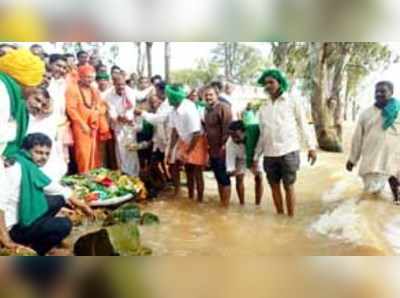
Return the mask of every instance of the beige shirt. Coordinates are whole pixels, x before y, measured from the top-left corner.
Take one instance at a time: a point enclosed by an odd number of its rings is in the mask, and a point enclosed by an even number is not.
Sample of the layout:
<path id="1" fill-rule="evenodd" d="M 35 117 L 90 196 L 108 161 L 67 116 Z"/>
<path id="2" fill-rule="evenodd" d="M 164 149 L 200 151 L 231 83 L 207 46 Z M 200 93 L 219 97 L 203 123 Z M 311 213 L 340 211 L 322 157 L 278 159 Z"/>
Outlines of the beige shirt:
<path id="1" fill-rule="evenodd" d="M 398 174 L 400 167 L 400 118 L 399 116 L 393 126 L 386 130 L 383 129 L 383 124 L 382 111 L 374 106 L 364 111 L 360 116 L 353 138 L 351 152 L 349 160 L 356 165 L 360 162 L 359 172 L 362 177 L 367 174 L 376 173 L 388 175 L 394 175 Z"/>
<path id="2" fill-rule="evenodd" d="M 300 102 L 292 98 L 287 98 L 286 96 L 282 96 L 275 101 L 267 99 L 265 103 L 261 108 L 259 112 L 260 134 L 260 138 L 255 153 L 254 160 L 258 160 L 260 156 L 273 157 L 279 157 L 301 149 L 301 135 L 305 139 L 308 149 L 316 149 L 316 141 L 307 120 L 305 112 Z"/>

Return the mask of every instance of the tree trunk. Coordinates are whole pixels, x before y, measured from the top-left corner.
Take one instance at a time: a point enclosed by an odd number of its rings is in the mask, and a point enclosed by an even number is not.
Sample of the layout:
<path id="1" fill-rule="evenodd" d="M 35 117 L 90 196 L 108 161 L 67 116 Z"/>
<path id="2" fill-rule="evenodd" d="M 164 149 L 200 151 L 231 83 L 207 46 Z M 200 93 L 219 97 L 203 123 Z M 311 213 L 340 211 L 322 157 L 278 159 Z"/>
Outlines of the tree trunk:
<path id="1" fill-rule="evenodd" d="M 228 81 L 232 82 L 234 78 L 234 67 L 238 62 L 239 64 L 237 54 L 238 56 L 238 49 L 239 43 L 237 42 L 225 42 L 224 45 L 224 65 L 225 79 Z"/>
<path id="2" fill-rule="evenodd" d="M 344 106 L 344 121 L 348 121 L 350 119 L 349 115 L 350 107 L 352 100 L 351 96 L 350 95 L 350 80 L 348 75 L 346 83 L 345 99 Z"/>
<path id="3" fill-rule="evenodd" d="M 289 42 L 274 42 L 276 43 L 272 43 L 272 53 L 273 63 L 276 68 L 280 69 L 285 72 L 287 72 L 287 68 L 289 53 L 289 51 L 291 47 L 291 43 Z"/>
<path id="4" fill-rule="evenodd" d="M 153 42 L 146 42 L 146 51 L 147 65 L 147 69 L 148 77 L 152 77 L 152 50 Z"/>
<path id="5" fill-rule="evenodd" d="M 311 78 L 313 86 L 311 96 L 312 114 L 315 125 L 315 129 L 318 143 L 321 149 L 331 152 L 342 152 L 342 146 L 335 126 L 334 113 L 336 106 L 333 106 L 333 101 L 328 100 L 328 76 L 329 72 L 328 67 L 329 44 L 325 43 L 313 42 L 310 47 L 310 62 Z"/>
<path id="6" fill-rule="evenodd" d="M 225 57 L 224 61 L 225 75 L 225 77 L 228 81 L 230 76 L 229 65 L 230 52 L 229 49 L 229 44 L 230 43 L 226 42 L 224 44 L 224 53 Z"/>
<path id="7" fill-rule="evenodd" d="M 348 43 L 338 44 L 339 55 L 339 59 L 335 59 L 334 76 L 332 86 L 331 94 L 329 100 L 335 103 L 335 107 L 333 111 L 334 122 L 334 126 L 337 135 L 341 144 L 342 144 L 343 140 L 343 132 L 344 108 L 345 92 L 344 92 L 346 84 L 345 84 L 347 77 L 346 78 L 345 68 L 348 63 L 350 59 L 350 55 L 351 45 Z"/>
<path id="8" fill-rule="evenodd" d="M 357 119 L 358 114 L 360 109 L 360 107 L 356 101 L 354 100 L 353 99 L 352 108 L 352 120 L 354 123 Z"/>
<path id="9" fill-rule="evenodd" d="M 136 70 L 139 77 L 144 75 L 144 74 L 145 57 L 142 48 L 142 42 L 135 42 L 135 44 L 137 48 L 137 61 Z"/>
<path id="10" fill-rule="evenodd" d="M 170 61 L 171 55 L 170 42 L 165 42 L 164 46 L 165 62 L 165 80 L 168 84 L 170 81 Z"/>

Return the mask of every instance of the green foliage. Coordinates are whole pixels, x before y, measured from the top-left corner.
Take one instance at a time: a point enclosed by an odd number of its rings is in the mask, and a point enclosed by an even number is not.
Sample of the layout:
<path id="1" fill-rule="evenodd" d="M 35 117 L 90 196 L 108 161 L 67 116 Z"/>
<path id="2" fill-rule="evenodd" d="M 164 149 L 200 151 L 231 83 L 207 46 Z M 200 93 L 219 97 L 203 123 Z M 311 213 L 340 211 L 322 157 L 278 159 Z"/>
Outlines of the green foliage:
<path id="1" fill-rule="evenodd" d="M 100 59 L 101 59 L 103 63 L 110 65 L 114 64 L 119 55 L 119 47 L 116 43 L 102 42 L 62 42 L 62 48 L 65 53 L 77 54 L 81 50 L 92 52 L 96 52 L 100 55 Z"/>
<path id="2" fill-rule="evenodd" d="M 216 63 L 210 62 L 203 60 L 199 60 L 196 67 L 192 69 L 192 68 L 177 70 L 171 72 L 171 82 L 178 83 L 188 85 L 192 87 L 196 87 L 210 82 L 215 79 L 218 75 L 219 67 Z"/>
<path id="3" fill-rule="evenodd" d="M 272 50 L 272 59 L 275 66 L 285 72 L 290 79 L 300 76 L 305 70 L 307 66 L 307 61 L 308 47 L 307 43 L 303 42 L 271 42 Z"/>
<path id="4" fill-rule="evenodd" d="M 352 56 L 346 68 L 346 71 L 348 76 L 347 91 L 349 95 L 354 96 L 356 95 L 358 85 L 364 79 L 372 72 L 385 69 L 392 63 L 395 62 L 395 56 L 387 46 L 380 43 L 370 42 L 365 42 L 363 43 L 353 43 L 353 49 Z"/>
<path id="5" fill-rule="evenodd" d="M 350 58 L 345 68 L 348 79 L 347 92 L 354 96 L 357 91 L 357 87 L 363 79 L 364 79 L 372 72 L 385 69 L 392 63 L 396 61 L 395 57 L 388 46 L 381 43 L 373 42 L 331 42 L 325 43 L 326 47 L 325 56 L 328 68 L 332 69 L 336 66 L 338 59 L 345 54 L 349 54 Z M 312 82 L 314 69 L 310 62 L 310 51 L 312 51 L 312 42 L 272 42 L 272 55 L 275 66 L 286 72 L 289 78 L 300 80 L 303 91 L 308 93 L 312 90 L 313 86 Z"/>
<path id="6" fill-rule="evenodd" d="M 241 84 L 249 84 L 256 85 L 256 81 L 260 73 L 266 65 L 266 61 L 259 50 L 255 48 L 239 42 L 225 42 L 223 43 L 219 43 L 216 48 L 212 50 L 212 56 L 211 61 L 220 67 L 220 68 L 225 70 L 225 76 L 227 80 Z"/>

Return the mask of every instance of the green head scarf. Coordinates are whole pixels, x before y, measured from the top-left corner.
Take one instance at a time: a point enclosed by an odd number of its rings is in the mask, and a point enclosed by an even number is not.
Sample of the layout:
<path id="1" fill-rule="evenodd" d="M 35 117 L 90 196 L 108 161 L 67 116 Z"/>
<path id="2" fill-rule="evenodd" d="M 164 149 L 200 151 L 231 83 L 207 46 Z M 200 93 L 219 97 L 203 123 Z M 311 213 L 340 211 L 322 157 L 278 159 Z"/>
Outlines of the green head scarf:
<path id="1" fill-rule="evenodd" d="M 257 80 L 258 85 L 265 87 L 265 81 L 267 77 L 271 77 L 278 81 L 278 82 L 280 86 L 280 91 L 282 94 L 289 90 L 289 84 L 288 80 L 283 72 L 277 69 L 267 69 L 262 73 L 261 77 Z"/>
<path id="2" fill-rule="evenodd" d="M 105 80 L 109 81 L 110 79 L 110 75 L 106 72 L 100 72 L 96 74 L 96 79 L 97 81 L 101 80 Z"/>
<path id="3" fill-rule="evenodd" d="M 165 89 L 165 92 L 170 104 L 175 107 L 179 106 L 179 105 L 187 96 L 187 95 L 183 87 L 178 86 L 174 85 L 167 85 Z"/>

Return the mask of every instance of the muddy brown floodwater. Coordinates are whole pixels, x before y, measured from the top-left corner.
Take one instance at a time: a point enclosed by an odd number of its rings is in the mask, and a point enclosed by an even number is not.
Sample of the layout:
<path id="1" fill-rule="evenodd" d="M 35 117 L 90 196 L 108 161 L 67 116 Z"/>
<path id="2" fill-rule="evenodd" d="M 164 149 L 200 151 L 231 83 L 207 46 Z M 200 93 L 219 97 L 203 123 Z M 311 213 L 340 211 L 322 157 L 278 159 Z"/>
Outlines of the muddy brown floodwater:
<path id="1" fill-rule="evenodd" d="M 205 255 L 222 256 L 293 255 L 389 255 L 398 253 L 396 249 L 400 238 L 400 220 L 398 216 L 400 209 L 395 207 L 390 201 L 390 196 L 388 192 L 381 198 L 360 200 L 362 193 L 362 185 L 356 174 L 349 174 L 344 169 L 347 153 L 339 154 L 320 152 L 317 165 L 313 168 L 306 164 L 304 153 L 302 157 L 302 165 L 297 185 L 297 197 L 296 215 L 293 219 L 276 215 L 273 209 L 271 194 L 268 187 L 260 207 L 254 205 L 254 186 L 251 174 L 247 175 L 246 186 L 246 206 L 240 207 L 236 194 L 233 192 L 230 209 L 225 210 L 219 207 L 216 185 L 212 175 L 207 172 L 205 203 L 199 204 L 186 198 L 186 191 L 178 197 L 163 196 L 158 200 L 147 205 L 145 209 L 160 215 L 161 225 L 141 228 L 143 244 L 153 249 L 154 255 L 189 256 L 201 256 Z M 348 126 L 347 130 L 348 140 L 351 130 Z M 346 142 L 346 152 L 349 146 Z"/>

